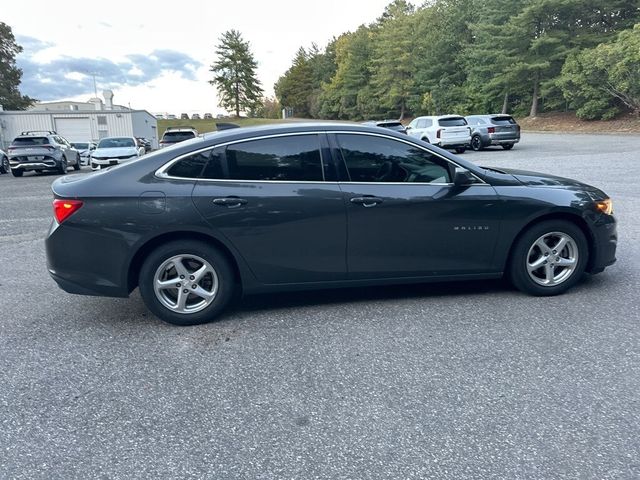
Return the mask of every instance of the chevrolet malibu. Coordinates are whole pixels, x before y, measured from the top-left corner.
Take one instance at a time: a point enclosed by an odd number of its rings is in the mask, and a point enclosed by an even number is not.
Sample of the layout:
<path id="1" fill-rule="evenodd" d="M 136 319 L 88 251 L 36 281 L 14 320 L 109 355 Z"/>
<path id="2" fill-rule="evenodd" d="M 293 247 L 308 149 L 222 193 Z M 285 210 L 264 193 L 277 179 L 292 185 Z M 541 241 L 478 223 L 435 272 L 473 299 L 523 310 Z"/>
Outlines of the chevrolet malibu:
<path id="1" fill-rule="evenodd" d="M 559 295 L 578 282 L 585 272 L 596 274 L 615 261 L 617 234 L 611 199 L 599 189 L 573 180 L 538 173 L 481 167 L 420 140 L 382 128 L 340 123 L 310 123 L 225 130 L 163 149 L 132 162 L 86 175 L 65 176 L 52 183 L 54 218 L 46 242 L 48 270 L 63 290 L 76 294 L 127 297 L 137 286 L 147 307 L 160 318 L 173 324 L 190 325 L 211 321 L 239 294 L 290 290 L 509 277 L 518 289 L 533 295 Z"/>

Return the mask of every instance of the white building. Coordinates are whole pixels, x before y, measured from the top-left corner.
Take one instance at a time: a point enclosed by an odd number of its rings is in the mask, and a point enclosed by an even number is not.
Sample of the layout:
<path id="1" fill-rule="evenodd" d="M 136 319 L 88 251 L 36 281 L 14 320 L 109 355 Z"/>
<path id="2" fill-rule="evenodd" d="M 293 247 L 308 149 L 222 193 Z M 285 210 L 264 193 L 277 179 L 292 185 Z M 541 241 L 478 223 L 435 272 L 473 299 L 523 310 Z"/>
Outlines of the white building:
<path id="1" fill-rule="evenodd" d="M 27 111 L 0 111 L 0 146 L 7 147 L 13 139 L 25 131 L 36 130 L 53 130 L 71 142 L 78 142 L 97 141 L 103 138 L 113 136 L 128 136 L 143 137 L 149 139 L 152 143 L 153 148 L 158 148 L 157 118 L 145 110 L 132 110 L 112 103 L 113 93 L 106 89 L 103 93 L 105 97 L 105 102 L 98 98 L 93 98 L 86 102 L 76 102 L 68 101 L 39 103 Z"/>

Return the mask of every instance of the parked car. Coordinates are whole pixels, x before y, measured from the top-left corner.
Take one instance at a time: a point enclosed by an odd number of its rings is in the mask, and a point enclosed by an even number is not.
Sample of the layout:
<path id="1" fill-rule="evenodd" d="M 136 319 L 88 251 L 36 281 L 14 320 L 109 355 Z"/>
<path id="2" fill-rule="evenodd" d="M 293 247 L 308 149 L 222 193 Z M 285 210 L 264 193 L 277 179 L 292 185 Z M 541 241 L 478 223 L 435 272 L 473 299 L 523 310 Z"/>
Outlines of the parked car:
<path id="1" fill-rule="evenodd" d="M 173 120 L 177 119 L 176 115 L 172 114 L 168 114 L 167 117 L 168 120 Z"/>
<path id="2" fill-rule="evenodd" d="M 93 142 L 72 142 L 71 145 L 80 153 L 81 163 L 84 166 L 89 165 L 89 161 L 91 152 L 95 150 L 97 144 Z"/>
<path id="3" fill-rule="evenodd" d="M 213 119 L 213 117 L 211 113 L 205 113 L 203 118 L 206 119 Z"/>
<path id="4" fill-rule="evenodd" d="M 67 293 L 126 297 L 138 286 L 144 302 L 155 315 L 171 323 L 186 325 L 208 322 L 221 313 L 237 292 L 249 293 L 460 279 L 491 279 L 507 275 L 520 290 L 535 295 L 560 295 L 580 280 L 584 271 L 596 274 L 615 261 L 616 226 L 611 199 L 601 190 L 573 180 L 516 170 L 483 168 L 407 135 L 355 124 L 328 123 L 303 123 L 232 129 L 214 133 L 95 175 L 53 182 L 55 220 L 46 240 L 48 272 Z M 92 248 L 72 249 L 69 245 L 88 245 Z"/>
<path id="5" fill-rule="evenodd" d="M 443 148 L 454 149 L 458 153 L 463 153 L 469 144 L 471 139 L 471 130 L 468 126 L 464 117 L 455 115 L 447 115 L 443 116 L 423 116 L 415 118 L 407 127 L 407 132 L 409 135 Z"/>
<path id="6" fill-rule="evenodd" d="M 159 146 L 162 148 L 170 146 L 183 141 L 192 139 L 198 137 L 198 133 L 196 129 L 192 127 L 168 127 L 165 131 L 161 139 Z"/>
<path id="7" fill-rule="evenodd" d="M 34 171 L 38 173 L 47 170 L 54 170 L 61 174 L 66 174 L 68 166 L 72 166 L 76 170 L 81 169 L 81 161 L 80 154 L 69 142 L 54 131 L 25 131 L 15 138 L 8 149 L 9 164 L 14 177 L 21 177 L 25 171 Z"/>
<path id="8" fill-rule="evenodd" d="M 488 146 L 493 145 L 499 145 L 506 150 L 512 149 L 514 145 L 520 141 L 520 127 L 511 115 L 499 114 L 493 115 L 473 115 L 465 117 L 472 130 L 470 145 L 473 150 L 479 151 Z"/>
<path id="9" fill-rule="evenodd" d="M 201 118 L 199 114 L 198 113 L 194 113 L 194 115 L 193 113 L 191 119 L 196 120 L 200 120 Z"/>
<path id="10" fill-rule="evenodd" d="M 136 137 L 136 139 L 141 146 L 144 147 L 145 153 L 150 152 L 152 149 L 152 145 L 151 141 L 143 137 Z"/>
<path id="11" fill-rule="evenodd" d="M 403 133 L 407 134 L 407 129 L 400 121 L 394 120 L 385 120 L 379 121 L 371 120 L 362 122 L 363 124 L 368 125 L 377 126 L 382 128 L 386 128 Z"/>
<path id="12" fill-rule="evenodd" d="M 10 171 L 10 167 L 8 157 L 6 153 L 2 150 L 0 150 L 0 174 L 9 173 Z"/>
<path id="13" fill-rule="evenodd" d="M 180 115 L 180 119 L 187 119 L 188 121 L 189 117 L 187 113 L 183 113 Z"/>
<path id="14" fill-rule="evenodd" d="M 91 154 L 91 166 L 92 170 L 97 170 L 124 163 L 134 160 L 144 155 L 144 147 L 140 146 L 134 137 L 107 137 L 99 141 L 97 148 Z"/>

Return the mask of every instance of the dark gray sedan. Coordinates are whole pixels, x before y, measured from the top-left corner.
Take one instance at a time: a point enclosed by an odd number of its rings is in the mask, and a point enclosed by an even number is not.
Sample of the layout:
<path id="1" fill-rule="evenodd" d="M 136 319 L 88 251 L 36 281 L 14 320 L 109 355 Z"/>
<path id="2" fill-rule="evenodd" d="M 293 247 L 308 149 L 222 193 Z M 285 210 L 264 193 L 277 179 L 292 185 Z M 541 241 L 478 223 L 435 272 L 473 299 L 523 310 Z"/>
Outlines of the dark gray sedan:
<path id="1" fill-rule="evenodd" d="M 465 117 L 469 125 L 472 129 L 470 146 L 474 151 L 479 151 L 488 146 L 495 145 L 500 145 L 506 150 L 512 149 L 514 145 L 520 141 L 520 127 L 515 120 L 510 115 L 500 114 L 495 115 L 473 115 Z"/>
<path id="2" fill-rule="evenodd" d="M 597 273 L 615 261 L 617 235 L 611 200 L 599 189 L 571 180 L 542 174 L 479 167 L 428 143 L 385 129 L 354 124 L 310 123 L 233 129 L 211 134 L 151 154 L 132 162 L 87 175 L 64 177 L 53 183 L 55 217 L 46 240 L 49 273 L 65 291 L 80 294 L 125 297 L 138 286 L 148 309 L 167 322 L 184 325 L 206 322 L 218 316 L 236 294 L 398 283 L 497 278 L 507 274 L 518 288 L 533 295 L 558 295 L 579 281 L 584 272 Z"/>

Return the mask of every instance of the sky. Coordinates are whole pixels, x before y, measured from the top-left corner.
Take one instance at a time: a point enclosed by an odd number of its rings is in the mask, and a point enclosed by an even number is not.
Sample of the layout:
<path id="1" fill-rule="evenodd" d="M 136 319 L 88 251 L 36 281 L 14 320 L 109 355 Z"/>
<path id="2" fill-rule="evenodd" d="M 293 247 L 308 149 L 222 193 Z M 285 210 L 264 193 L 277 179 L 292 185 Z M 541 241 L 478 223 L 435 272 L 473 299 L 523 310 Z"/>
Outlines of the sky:
<path id="1" fill-rule="evenodd" d="M 3 3 L 0 21 L 9 25 L 24 51 L 17 57 L 17 65 L 24 70 L 20 92 L 42 101 L 61 100 L 86 100 L 94 95 L 93 73 L 99 95 L 105 87 L 114 90 L 114 103 L 157 113 L 221 113 L 215 88 L 207 82 L 213 77 L 209 69 L 215 58 L 215 47 L 221 34 L 230 29 L 238 29 L 249 43 L 258 64 L 258 76 L 267 95 L 273 95 L 273 84 L 289 67 L 299 46 L 309 47 L 314 41 L 322 48 L 334 37 L 375 20 L 391 0 L 269 0 L 160 2 L 111 0 L 107 2 L 60 0 L 53 5 L 50 1 L 22 0 Z"/>

